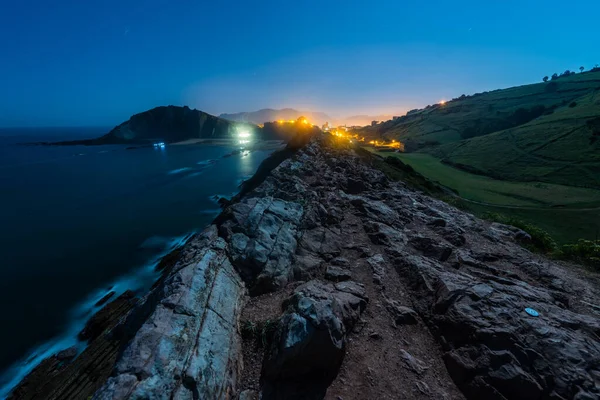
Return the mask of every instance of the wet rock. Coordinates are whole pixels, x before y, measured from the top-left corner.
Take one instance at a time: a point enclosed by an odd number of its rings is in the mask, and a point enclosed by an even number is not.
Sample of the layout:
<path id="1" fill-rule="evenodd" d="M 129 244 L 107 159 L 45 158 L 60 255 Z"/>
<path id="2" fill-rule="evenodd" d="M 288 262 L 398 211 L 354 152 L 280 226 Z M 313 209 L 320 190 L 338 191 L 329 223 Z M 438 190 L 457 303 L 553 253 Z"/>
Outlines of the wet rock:
<path id="1" fill-rule="evenodd" d="M 345 281 L 351 279 L 351 275 L 350 271 L 347 270 L 339 267 L 333 266 L 328 266 L 325 273 L 325 278 L 328 280 L 335 282 Z"/>
<path id="2" fill-rule="evenodd" d="M 108 293 L 95 303 L 95 307 L 99 307 L 102 306 L 107 303 L 110 298 L 115 295 L 115 291 L 110 290 Z"/>
<path id="3" fill-rule="evenodd" d="M 67 349 L 63 350 L 56 354 L 56 358 L 60 361 L 66 361 L 71 360 L 77 356 L 77 348 L 74 346 Z"/>
<path id="4" fill-rule="evenodd" d="M 82 330 L 78 335 L 78 339 L 86 341 L 93 340 L 104 332 L 111 324 L 114 319 L 114 315 L 120 315 L 123 308 L 129 308 L 131 302 L 135 302 L 134 297 L 134 293 L 131 291 L 127 291 L 112 302 L 106 305 L 91 318 L 87 322 Z"/>

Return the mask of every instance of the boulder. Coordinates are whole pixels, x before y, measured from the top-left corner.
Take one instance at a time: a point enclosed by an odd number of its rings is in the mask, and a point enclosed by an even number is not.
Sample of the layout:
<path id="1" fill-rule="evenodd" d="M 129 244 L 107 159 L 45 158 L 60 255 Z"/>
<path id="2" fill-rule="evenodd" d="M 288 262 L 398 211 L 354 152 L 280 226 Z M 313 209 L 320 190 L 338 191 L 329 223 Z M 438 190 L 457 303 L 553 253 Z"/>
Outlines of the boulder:
<path id="1" fill-rule="evenodd" d="M 343 359 L 347 334 L 358 320 L 367 303 L 364 288 L 353 282 L 335 285 L 318 281 L 311 281 L 298 287 L 290 298 L 284 303 L 285 313 L 279 320 L 271 345 L 267 352 L 263 366 L 263 378 L 273 384 L 288 380 L 300 380 L 323 379 L 331 381 L 336 375 Z"/>

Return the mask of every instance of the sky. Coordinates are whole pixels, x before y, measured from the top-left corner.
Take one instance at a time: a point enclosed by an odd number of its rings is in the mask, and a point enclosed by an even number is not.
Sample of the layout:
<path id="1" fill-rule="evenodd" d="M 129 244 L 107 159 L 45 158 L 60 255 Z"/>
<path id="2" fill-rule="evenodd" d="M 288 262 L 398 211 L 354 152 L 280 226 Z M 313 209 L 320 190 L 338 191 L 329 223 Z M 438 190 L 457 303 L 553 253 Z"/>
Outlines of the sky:
<path id="1" fill-rule="evenodd" d="M 572 3 L 552 0 L 454 1 L 346 0 L 294 1 L 90 0 L 25 0 L 14 2 L 3 0 L 0 6 L 0 126 L 111 126 L 123 122 L 131 115 L 161 105 L 186 105 L 214 114 L 287 107 L 324 112 L 337 117 L 359 114 L 401 114 L 408 110 L 465 94 L 540 81 L 544 75 L 600 64 L 599 0 L 583 0 Z"/>

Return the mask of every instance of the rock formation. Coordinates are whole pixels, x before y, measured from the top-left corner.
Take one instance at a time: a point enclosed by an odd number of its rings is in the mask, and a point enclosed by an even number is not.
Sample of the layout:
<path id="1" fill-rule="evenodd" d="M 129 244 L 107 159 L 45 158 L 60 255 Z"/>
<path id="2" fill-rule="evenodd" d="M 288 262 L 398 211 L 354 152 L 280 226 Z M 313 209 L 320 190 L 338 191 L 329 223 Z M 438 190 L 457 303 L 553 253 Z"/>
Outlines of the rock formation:
<path id="1" fill-rule="evenodd" d="M 600 334 L 598 278 L 580 269 L 545 259 L 522 248 L 523 232 L 507 226 L 487 222 L 412 190 L 402 183 L 390 181 L 350 147 L 327 136 L 319 136 L 253 182 L 206 230 L 189 241 L 149 294 L 114 328 L 108 329 L 95 340 L 122 334 L 121 348 L 111 376 L 100 381 L 94 399 L 308 399 L 577 399 L 600 398 Z"/>
<path id="2" fill-rule="evenodd" d="M 119 144 L 149 144 L 159 142 L 171 143 L 191 139 L 237 139 L 236 133 L 240 129 L 257 130 L 256 126 L 249 124 L 232 122 L 186 106 L 182 107 L 174 106 L 161 106 L 132 116 L 126 121 L 112 129 L 109 133 L 99 138 L 55 143 L 61 145 L 96 145 Z"/>

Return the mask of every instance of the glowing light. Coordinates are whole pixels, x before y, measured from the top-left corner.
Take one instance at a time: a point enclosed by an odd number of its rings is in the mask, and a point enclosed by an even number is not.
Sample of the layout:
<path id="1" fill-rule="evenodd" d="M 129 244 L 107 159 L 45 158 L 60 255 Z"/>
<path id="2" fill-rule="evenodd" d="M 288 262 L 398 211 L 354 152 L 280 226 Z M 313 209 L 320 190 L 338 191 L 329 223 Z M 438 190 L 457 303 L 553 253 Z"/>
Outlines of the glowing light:
<path id="1" fill-rule="evenodd" d="M 444 105 L 446 104 L 446 101 L 444 100 L 442 100 L 438 103 L 443 106 Z"/>
<path id="2" fill-rule="evenodd" d="M 246 144 L 250 142 L 249 140 L 241 140 L 240 139 L 239 144 L 242 145 Z"/>
<path id="3" fill-rule="evenodd" d="M 295 120 L 290 120 L 289 123 L 295 123 Z"/>
<path id="4" fill-rule="evenodd" d="M 278 122 L 279 124 L 283 124 L 285 122 L 283 120 L 279 120 Z"/>
<path id="5" fill-rule="evenodd" d="M 241 138 L 249 138 L 251 136 L 250 132 L 246 131 L 242 131 L 238 133 L 238 137 Z"/>
<path id="6" fill-rule="evenodd" d="M 304 125 L 305 124 L 308 124 L 308 122 L 306 119 L 302 121 Z"/>

